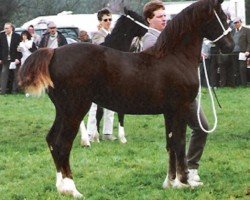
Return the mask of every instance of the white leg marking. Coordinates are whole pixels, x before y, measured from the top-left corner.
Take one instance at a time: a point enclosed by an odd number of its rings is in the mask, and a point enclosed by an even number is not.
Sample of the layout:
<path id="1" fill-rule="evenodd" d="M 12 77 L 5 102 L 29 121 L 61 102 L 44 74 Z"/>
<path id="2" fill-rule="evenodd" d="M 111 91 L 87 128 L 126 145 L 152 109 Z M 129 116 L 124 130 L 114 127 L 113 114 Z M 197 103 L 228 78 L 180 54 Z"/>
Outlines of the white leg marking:
<path id="1" fill-rule="evenodd" d="M 100 142 L 99 137 L 99 135 L 98 131 L 94 132 L 90 137 L 90 141 L 93 142 L 98 142 L 99 143 Z"/>
<path id="2" fill-rule="evenodd" d="M 80 125 L 80 129 L 81 141 L 81 145 L 84 147 L 90 147 L 91 145 L 90 143 L 88 134 L 85 126 L 85 125 L 83 120 Z"/>
<path id="3" fill-rule="evenodd" d="M 56 186 L 59 193 L 65 195 L 70 195 L 74 197 L 75 198 L 81 198 L 83 195 L 77 190 L 73 180 L 69 178 L 62 178 L 62 174 L 61 173 L 57 173 L 57 175 Z"/>
<path id="4" fill-rule="evenodd" d="M 56 175 L 56 187 L 58 188 L 61 183 L 63 179 L 62 177 L 62 173 L 61 172 L 57 172 Z"/>
<path id="5" fill-rule="evenodd" d="M 170 180 L 168 176 L 168 173 L 163 183 L 163 187 L 162 185 L 163 189 L 166 189 L 172 187 L 174 183 L 174 180 Z"/>
<path id="6" fill-rule="evenodd" d="M 127 141 L 125 137 L 125 134 L 124 127 L 121 126 L 119 122 L 119 131 L 118 135 L 119 139 L 121 142 L 122 143 L 124 144 L 128 142 Z"/>
<path id="7" fill-rule="evenodd" d="M 203 182 L 199 181 L 197 181 L 189 177 L 189 174 L 188 176 L 188 180 L 187 181 L 189 185 L 193 188 L 196 187 L 203 186 Z"/>
<path id="8" fill-rule="evenodd" d="M 190 186 L 190 185 L 183 183 L 176 177 L 176 179 L 175 179 L 173 184 L 173 188 L 178 188 L 178 189 L 182 188 L 186 188 Z"/>

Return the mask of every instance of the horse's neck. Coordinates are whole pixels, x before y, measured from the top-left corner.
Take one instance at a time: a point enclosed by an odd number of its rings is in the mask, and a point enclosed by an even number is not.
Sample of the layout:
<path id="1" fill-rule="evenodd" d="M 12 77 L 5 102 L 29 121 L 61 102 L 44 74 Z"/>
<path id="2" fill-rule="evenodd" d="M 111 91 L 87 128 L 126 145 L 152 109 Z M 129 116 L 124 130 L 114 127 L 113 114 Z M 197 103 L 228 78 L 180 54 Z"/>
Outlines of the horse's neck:
<path id="1" fill-rule="evenodd" d="M 103 45 L 109 47 L 123 51 L 129 51 L 130 46 L 132 42 L 132 39 L 134 38 L 128 37 L 121 37 L 124 35 L 119 36 L 119 38 L 116 34 L 116 36 L 110 35 L 107 41 L 106 39 L 104 43 L 103 44 Z"/>
<path id="2" fill-rule="evenodd" d="M 155 46 L 145 51 L 147 53 L 153 55 L 158 58 L 168 56 L 169 54 L 182 55 L 194 63 L 194 64 L 199 62 L 200 60 L 202 42 L 202 38 L 200 36 L 199 31 L 196 31 L 192 33 L 191 32 L 187 33 L 182 37 L 178 39 L 174 40 L 170 40 L 164 41 L 162 42 L 166 44 L 160 45 L 159 49 Z"/>
<path id="3" fill-rule="evenodd" d="M 177 53 L 179 49 L 181 51 L 178 53 L 183 53 L 188 59 L 198 63 L 200 61 L 201 49 L 202 43 L 202 39 L 199 37 L 189 37 L 187 34 L 186 38 L 184 37 L 182 44 L 177 49 Z"/>

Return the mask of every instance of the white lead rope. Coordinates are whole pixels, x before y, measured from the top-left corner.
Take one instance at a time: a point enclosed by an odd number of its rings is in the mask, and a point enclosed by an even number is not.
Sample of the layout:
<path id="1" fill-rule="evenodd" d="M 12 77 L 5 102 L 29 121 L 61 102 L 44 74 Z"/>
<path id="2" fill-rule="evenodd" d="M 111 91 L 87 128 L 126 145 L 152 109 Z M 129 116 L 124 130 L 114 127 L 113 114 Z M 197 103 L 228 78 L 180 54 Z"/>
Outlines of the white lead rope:
<path id="1" fill-rule="evenodd" d="M 204 132 L 209 133 L 213 132 L 216 129 L 218 121 L 217 119 L 217 115 L 214 102 L 214 98 L 212 94 L 211 87 L 209 83 L 207 72 L 205 61 L 205 57 L 203 55 L 203 63 L 205 76 L 209 93 L 211 101 L 211 106 L 213 111 L 214 119 L 214 125 L 212 129 L 210 130 L 206 130 L 203 126 L 201 122 L 200 116 L 201 104 L 201 95 L 202 97 L 201 90 L 201 80 L 199 67 L 198 70 L 199 85 L 198 100 L 198 105 L 197 114 L 198 120 L 200 127 Z"/>

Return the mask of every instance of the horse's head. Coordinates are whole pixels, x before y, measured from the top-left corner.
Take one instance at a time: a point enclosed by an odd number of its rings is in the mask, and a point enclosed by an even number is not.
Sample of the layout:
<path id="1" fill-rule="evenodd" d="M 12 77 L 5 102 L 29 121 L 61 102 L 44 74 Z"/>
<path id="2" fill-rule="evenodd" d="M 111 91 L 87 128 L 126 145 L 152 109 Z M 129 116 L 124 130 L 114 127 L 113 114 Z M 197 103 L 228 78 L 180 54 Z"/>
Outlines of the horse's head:
<path id="1" fill-rule="evenodd" d="M 143 17 L 135 12 L 126 8 L 125 6 L 124 8 L 124 14 L 128 20 L 124 21 L 125 24 L 126 22 L 128 26 L 132 28 L 130 29 L 134 29 L 134 33 L 137 34 L 133 36 L 136 37 L 140 37 L 144 36 L 144 35 L 147 31 L 148 30 L 144 27 L 142 25 L 146 26 L 147 26 L 147 25 Z M 143 24 L 141 25 L 139 24 Z"/>
<path id="2" fill-rule="evenodd" d="M 203 24 L 202 29 L 202 36 L 205 37 L 213 42 L 221 49 L 222 53 L 231 53 L 234 47 L 234 43 L 233 39 L 231 35 L 229 26 L 227 22 L 227 17 L 225 13 L 223 11 L 221 7 L 221 2 L 222 4 L 223 0 L 208 0 L 211 6 L 209 12 L 210 17 L 209 17 L 208 21 Z"/>
<path id="3" fill-rule="evenodd" d="M 131 10 L 124 8 L 124 14 L 117 20 L 116 24 L 111 33 L 111 35 L 108 35 L 105 39 L 105 44 L 103 45 L 114 48 L 114 44 L 116 49 L 123 51 L 128 51 L 134 37 L 142 37 L 147 31 L 147 29 L 141 26 L 146 24 L 142 16 Z M 123 45 L 119 45 L 119 43 L 121 44 Z M 138 25 L 141 24 L 143 25 Z"/>

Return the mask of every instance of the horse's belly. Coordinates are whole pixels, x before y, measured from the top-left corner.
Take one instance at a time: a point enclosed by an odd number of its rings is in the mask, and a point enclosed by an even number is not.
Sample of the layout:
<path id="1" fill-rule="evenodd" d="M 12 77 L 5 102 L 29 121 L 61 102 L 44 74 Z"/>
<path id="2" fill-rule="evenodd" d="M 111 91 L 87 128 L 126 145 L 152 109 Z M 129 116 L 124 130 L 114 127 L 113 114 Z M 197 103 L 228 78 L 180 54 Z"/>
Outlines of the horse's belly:
<path id="1" fill-rule="evenodd" d="M 94 102 L 101 106 L 109 109 L 119 113 L 130 114 L 159 114 L 166 113 L 166 111 L 174 107 L 176 107 L 177 106 L 170 103 L 174 101 L 170 101 L 164 100 L 160 101 L 150 98 L 146 99 L 134 98 L 131 97 L 117 98 L 114 96 L 111 97 L 113 98 L 109 98 L 105 97 L 99 100 L 100 101 L 97 100 Z"/>

